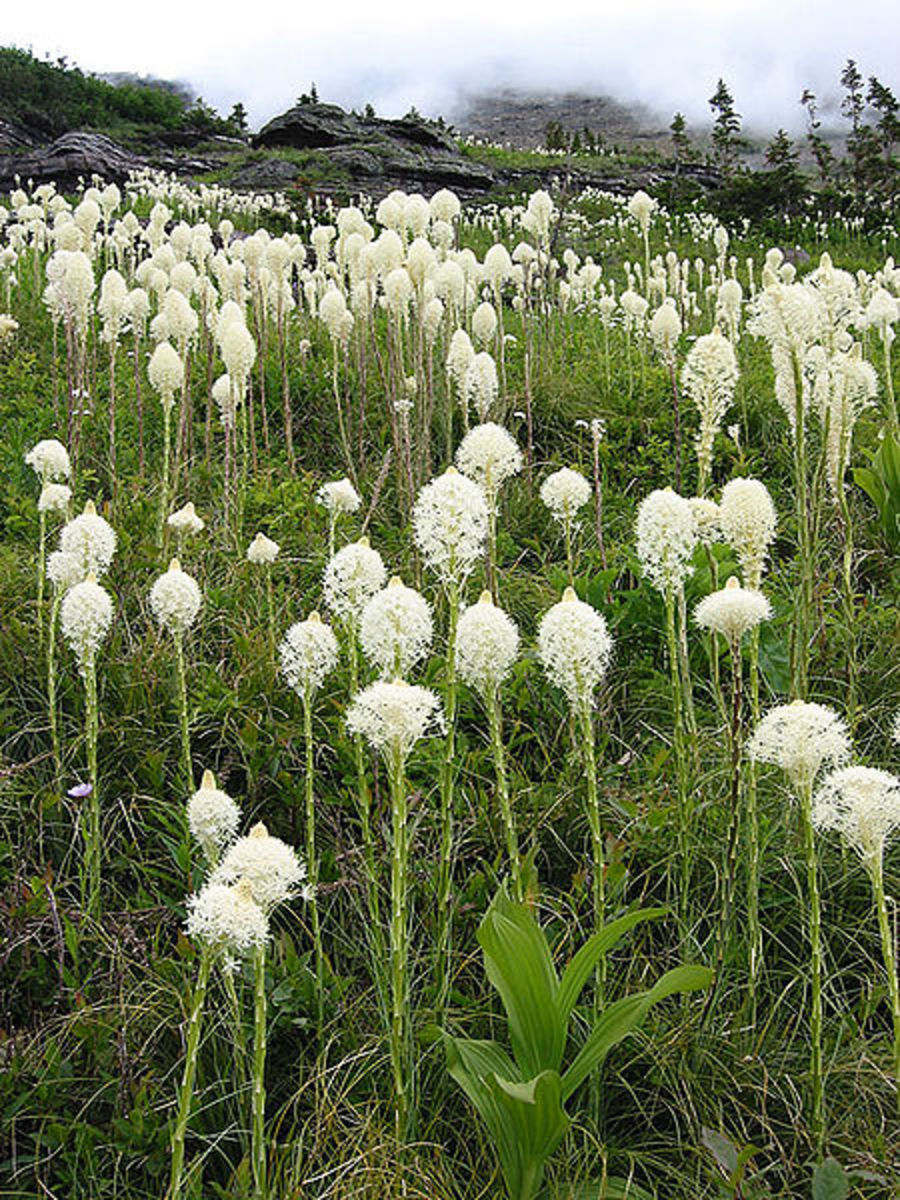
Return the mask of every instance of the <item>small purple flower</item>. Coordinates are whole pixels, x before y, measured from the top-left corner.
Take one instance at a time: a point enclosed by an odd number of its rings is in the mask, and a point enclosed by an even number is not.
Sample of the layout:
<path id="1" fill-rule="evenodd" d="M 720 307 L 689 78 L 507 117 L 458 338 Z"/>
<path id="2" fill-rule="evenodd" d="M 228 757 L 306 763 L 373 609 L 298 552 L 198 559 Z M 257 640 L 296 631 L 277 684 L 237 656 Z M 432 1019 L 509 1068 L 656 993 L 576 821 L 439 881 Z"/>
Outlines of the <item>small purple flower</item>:
<path id="1" fill-rule="evenodd" d="M 80 783 L 67 790 L 67 796 L 71 798 L 81 799 L 90 795 L 93 789 L 91 783 Z"/>

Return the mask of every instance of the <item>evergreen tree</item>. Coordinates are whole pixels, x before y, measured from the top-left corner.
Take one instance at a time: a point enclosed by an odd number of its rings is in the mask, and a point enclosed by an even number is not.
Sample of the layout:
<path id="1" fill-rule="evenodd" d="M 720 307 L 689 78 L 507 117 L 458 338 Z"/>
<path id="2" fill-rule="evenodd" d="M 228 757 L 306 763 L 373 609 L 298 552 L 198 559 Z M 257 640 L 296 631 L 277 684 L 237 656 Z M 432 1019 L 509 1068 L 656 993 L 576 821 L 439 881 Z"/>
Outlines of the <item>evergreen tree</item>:
<path id="1" fill-rule="evenodd" d="M 712 110 L 717 114 L 712 127 L 713 159 L 727 177 L 735 171 L 739 151 L 745 144 L 740 135 L 741 127 L 741 116 L 735 111 L 733 98 L 724 80 L 720 78 L 714 94 L 708 102 Z"/>
<path id="2" fill-rule="evenodd" d="M 821 122 L 818 118 L 818 113 L 815 93 L 805 88 L 800 101 L 807 111 L 807 142 L 817 167 L 822 185 L 827 185 L 832 177 L 834 166 L 834 154 L 831 148 L 819 132 Z"/>
<path id="3" fill-rule="evenodd" d="M 227 119 L 228 123 L 237 134 L 241 135 L 246 133 L 248 129 L 248 122 L 246 109 L 242 102 L 236 102 L 233 107 Z"/>

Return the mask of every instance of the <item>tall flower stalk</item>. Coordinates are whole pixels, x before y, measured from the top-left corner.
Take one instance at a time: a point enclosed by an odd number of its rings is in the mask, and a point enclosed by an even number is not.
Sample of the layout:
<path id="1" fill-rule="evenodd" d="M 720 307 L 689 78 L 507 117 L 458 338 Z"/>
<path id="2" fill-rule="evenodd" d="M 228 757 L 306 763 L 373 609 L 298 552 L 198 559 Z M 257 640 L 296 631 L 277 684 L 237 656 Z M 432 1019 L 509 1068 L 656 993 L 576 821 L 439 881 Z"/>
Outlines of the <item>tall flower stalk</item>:
<path id="1" fill-rule="evenodd" d="M 869 877 L 875 900 L 893 1029 L 892 1057 L 897 1109 L 900 1116 L 900 988 L 884 883 L 884 853 L 887 842 L 900 827 L 900 779 L 884 771 L 858 766 L 836 770 L 824 779 L 813 800 L 812 823 L 816 829 L 837 831 L 860 857 Z"/>
<path id="2" fill-rule="evenodd" d="M 390 949 L 391 1005 L 389 1037 L 394 1096 L 394 1129 L 398 1142 L 405 1142 L 410 1133 L 415 1106 L 415 1086 L 412 1063 L 409 981 L 408 852 L 408 813 L 405 763 L 417 740 L 430 734 L 444 732 L 445 726 L 439 698 L 426 688 L 410 685 L 399 679 L 391 683 L 376 682 L 357 695 L 347 712 L 347 728 L 350 733 L 362 735 L 384 759 L 390 781 L 392 834 Z"/>
<path id="3" fill-rule="evenodd" d="M 487 709 L 497 788 L 497 798 L 501 813 L 514 897 L 520 901 L 525 893 L 516 823 L 509 788 L 505 748 L 503 742 L 500 688 L 517 655 L 519 638 L 516 625 L 507 614 L 493 604 L 490 592 L 485 591 L 477 604 L 464 609 L 458 624 L 456 647 L 456 665 L 459 678 L 479 694 Z"/>
<path id="4" fill-rule="evenodd" d="M 63 634 L 76 656 L 85 691 L 85 734 L 87 757 L 88 787 L 86 797 L 87 817 L 80 820 L 84 849 L 84 860 L 82 874 L 82 907 L 89 916 L 98 917 L 100 910 L 101 842 L 99 797 L 98 752 L 99 713 L 97 690 L 96 653 L 110 629 L 113 615 L 112 602 L 108 594 L 97 582 L 94 574 L 90 573 L 84 581 L 71 587 L 63 598 L 60 613 Z"/>
<path id="5" fill-rule="evenodd" d="M 156 347 L 148 365 L 148 375 L 151 384 L 159 396 L 163 414 L 163 434 L 160 497 L 157 524 L 157 547 L 162 548 L 166 521 L 169 507 L 170 471 L 171 416 L 176 394 L 180 392 L 184 384 L 185 372 L 183 361 L 170 343 L 163 341 Z"/>
<path id="6" fill-rule="evenodd" d="M 821 910 L 817 874 L 817 864 L 812 821 L 813 786 L 819 770 L 826 764 L 836 765 L 846 760 L 850 750 L 849 734 L 843 721 L 828 707 L 796 700 L 792 704 L 775 707 L 759 723 L 748 746 L 750 758 L 779 766 L 786 774 L 798 804 L 801 838 L 806 869 L 808 925 L 811 970 L 810 1049 L 811 1105 L 810 1128 L 817 1150 L 821 1152 L 825 1138 L 824 1076 L 822 1052 L 822 977 Z"/>
<path id="7" fill-rule="evenodd" d="M 318 882 L 318 860 L 316 846 L 315 796 L 315 763 L 312 718 L 313 700 L 324 679 L 337 666 L 338 654 L 337 641 L 331 627 L 322 622 L 318 612 L 313 611 L 305 621 L 297 622 L 289 628 L 280 646 L 281 669 L 289 685 L 302 699 L 305 759 L 304 795 L 305 799 L 305 847 L 308 877 L 311 890 L 310 906 L 316 967 L 317 995 L 317 1028 L 320 1036 L 323 1028 L 325 978 L 323 949 L 318 906 L 315 892 Z"/>
<path id="8" fill-rule="evenodd" d="M 663 596 L 665 607 L 666 633 L 673 704 L 673 744 L 676 769 L 678 848 L 677 892 L 682 938 L 686 937 L 689 923 L 691 797 L 688 752 L 688 734 L 691 710 L 685 624 L 681 616 L 684 605 L 684 583 L 692 571 L 691 560 L 697 541 L 697 528 L 690 502 L 667 488 L 650 493 L 640 505 L 636 525 L 636 547 L 643 573 Z"/>
<path id="9" fill-rule="evenodd" d="M 743 706 L 743 677 L 741 651 L 742 639 L 746 633 L 757 628 L 771 613 L 769 603 L 760 592 L 741 587 L 733 575 L 727 582 L 725 588 L 712 593 L 697 605 L 694 615 L 696 623 L 713 634 L 723 636 L 728 644 L 731 667 L 731 716 L 726 725 L 730 779 L 729 796 L 729 831 L 723 875 L 723 891 L 717 950 L 717 979 L 721 977 L 733 903 L 738 865 L 738 850 L 744 803 L 742 780 Z M 751 945 L 756 945 L 760 938 L 760 929 L 750 928 Z M 750 877 L 749 891 L 758 895 L 758 878 Z M 758 923 L 758 904 L 751 906 L 753 917 Z"/>
<path id="10" fill-rule="evenodd" d="M 441 773 L 441 789 L 437 902 L 437 931 L 435 960 L 437 1021 L 440 1025 L 448 992 L 452 932 L 451 895 L 453 840 L 453 798 L 455 769 L 456 681 L 456 634 L 462 586 L 483 554 L 489 523 L 488 506 L 482 489 L 450 466 L 443 474 L 426 485 L 418 495 L 413 511 L 413 529 L 416 542 L 425 562 L 440 578 L 447 599 L 448 619 L 444 683 L 446 718 L 446 735 Z"/>
<path id="11" fill-rule="evenodd" d="M 184 637 L 196 621 L 202 602 L 202 598 L 199 586 L 194 578 L 182 570 L 177 559 L 172 559 L 168 570 L 155 581 L 150 593 L 150 605 L 154 616 L 162 628 L 170 632 L 173 638 L 179 697 L 179 719 L 182 767 L 185 789 L 189 795 L 195 789 L 191 754 L 187 684 L 184 651 Z"/>
<path id="12" fill-rule="evenodd" d="M 541 499 L 557 523 L 563 527 L 565 540 L 568 586 L 573 587 L 575 574 L 573 536 L 577 521 L 577 512 L 591 500 L 591 489 L 587 480 L 578 472 L 565 467 L 548 476 L 541 485 L 540 494 Z"/>

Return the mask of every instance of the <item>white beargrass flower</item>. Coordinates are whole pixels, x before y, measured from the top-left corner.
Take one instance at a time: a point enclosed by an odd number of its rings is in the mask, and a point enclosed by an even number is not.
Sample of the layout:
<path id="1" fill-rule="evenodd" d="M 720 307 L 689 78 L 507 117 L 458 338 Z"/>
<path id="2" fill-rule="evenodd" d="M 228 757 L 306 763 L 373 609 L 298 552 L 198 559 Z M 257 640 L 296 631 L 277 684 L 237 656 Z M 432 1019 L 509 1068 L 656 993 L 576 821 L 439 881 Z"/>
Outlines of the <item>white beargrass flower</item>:
<path id="1" fill-rule="evenodd" d="M 735 576 L 728 579 L 724 588 L 714 592 L 702 599 L 694 608 L 694 620 L 700 627 L 723 635 L 732 643 L 739 641 L 744 634 L 771 616 L 771 606 L 761 592 L 741 587 Z"/>
<path id="2" fill-rule="evenodd" d="M 367 659 L 386 677 L 404 676 L 417 664 L 427 656 L 433 637 L 433 624 L 431 608 L 426 599 L 415 590 L 406 586 L 395 575 L 384 589 L 375 594 L 362 609 L 359 630 L 360 643 Z"/>
<path id="3" fill-rule="evenodd" d="M 94 573 L 89 573 L 83 581 L 70 587 L 63 598 L 60 611 L 61 628 L 64 636 L 77 659 L 81 673 L 85 675 L 93 661 L 100 645 L 109 632 L 113 615 L 112 600 L 103 587 L 98 584 Z"/>
<path id="4" fill-rule="evenodd" d="M 484 591 L 477 603 L 464 609 L 459 618 L 456 635 L 455 658 L 457 672 L 462 681 L 484 695 L 498 689 L 511 668 L 518 652 L 519 636 L 516 624 L 508 614 L 493 604 L 490 592 Z"/>
<path id="5" fill-rule="evenodd" d="M 148 376 L 153 389 L 158 392 L 164 409 L 171 409 L 175 395 L 182 387 L 184 379 L 184 365 L 176 350 L 167 341 L 163 341 L 155 348 L 148 365 Z"/>
<path id="6" fill-rule="evenodd" d="M 719 506 L 719 520 L 723 537 L 737 555 L 747 586 L 755 590 L 759 589 L 768 550 L 774 538 L 777 524 L 777 514 L 769 492 L 762 482 L 754 479 L 737 478 L 727 483 L 723 489 Z"/>
<path id="7" fill-rule="evenodd" d="M 189 502 L 182 507 L 168 516 L 167 525 L 180 535 L 200 533 L 204 528 L 205 523 L 196 512 L 193 502 Z"/>
<path id="8" fill-rule="evenodd" d="M 316 493 L 316 500 L 334 514 L 347 514 L 355 512 L 359 509 L 361 501 L 360 497 L 349 478 L 345 478 L 340 480 L 323 484 Z"/>
<path id="9" fill-rule="evenodd" d="M 259 531 L 248 547 L 246 554 L 247 561 L 259 565 L 272 564 L 276 559 L 280 550 L 280 546 Z"/>
<path id="10" fill-rule="evenodd" d="M 75 584 L 84 580 L 86 574 L 81 561 L 77 555 L 60 550 L 56 550 L 49 555 L 47 561 L 47 576 L 58 593 L 64 593 Z"/>
<path id="11" fill-rule="evenodd" d="M 116 549 L 117 537 L 111 525 L 103 518 L 98 515 L 94 503 L 88 500 L 82 514 L 70 521 L 63 527 L 60 537 L 60 549 L 77 557 L 82 566 L 85 575 L 91 572 L 100 577 L 108 570 Z"/>
<path id="12" fill-rule="evenodd" d="M 44 439 L 35 444 L 25 456 L 25 461 L 36 473 L 44 484 L 69 477 L 71 472 L 70 458 L 66 447 L 56 439 Z"/>
<path id="13" fill-rule="evenodd" d="M 708 547 L 721 541 L 722 535 L 719 507 L 714 501 L 701 497 L 691 497 L 689 501 L 694 519 L 699 542 Z"/>
<path id="14" fill-rule="evenodd" d="M 19 330 L 19 322 L 9 314 L 0 312 L 0 345 L 12 337 Z"/>
<path id="15" fill-rule="evenodd" d="M 189 574 L 183 571 L 178 560 L 173 557 L 167 571 L 156 579 L 152 586 L 149 599 L 152 612 L 159 624 L 172 633 L 182 635 L 190 629 L 196 620 L 202 603 L 201 591 L 195 579 Z"/>
<path id="16" fill-rule="evenodd" d="M 499 393 L 499 385 L 495 361 L 489 352 L 483 351 L 475 354 L 466 371 L 463 386 L 467 406 L 474 406 L 480 421 L 485 423 L 489 411 L 496 401 Z"/>
<path id="17" fill-rule="evenodd" d="M 431 198 L 429 202 L 430 215 L 434 221 L 443 221 L 451 224 L 460 214 L 461 206 L 459 199 L 451 190 L 444 188 L 436 192 Z"/>
<path id="18" fill-rule="evenodd" d="M 642 501 L 638 511 L 636 526 L 636 548 L 643 572 L 655 588 L 665 593 L 670 587 L 677 590 L 691 573 L 691 560 L 697 541 L 697 530 L 690 502 L 669 488 L 654 490 Z"/>
<path id="19" fill-rule="evenodd" d="M 67 484 L 47 483 L 43 487 L 38 502 L 38 511 L 43 513 L 50 512 L 66 513 L 72 496 L 71 488 Z"/>
<path id="20" fill-rule="evenodd" d="M 488 528 L 488 508 L 484 493 L 480 487 L 450 466 L 446 471 L 421 489 L 414 505 L 412 516 L 414 538 L 427 566 L 436 572 L 445 583 L 462 583 L 482 557 Z"/>
<path id="21" fill-rule="evenodd" d="M 592 494 L 590 484 L 580 473 L 568 468 L 562 468 L 548 476 L 543 482 L 540 489 L 540 498 L 556 521 L 563 525 L 572 520 L 579 509 L 590 501 Z"/>
<path id="22" fill-rule="evenodd" d="M 466 434 L 457 450 L 455 457 L 456 466 L 461 473 L 482 487 L 492 509 L 496 508 L 496 497 L 504 481 L 522 471 L 523 456 L 511 434 L 499 424 L 489 422 L 475 426 Z"/>
<path id="23" fill-rule="evenodd" d="M 476 341 L 483 346 L 488 346 L 494 338 L 497 330 L 498 321 L 496 311 L 493 305 L 488 302 L 483 302 L 477 307 L 472 315 L 471 323 L 472 333 Z"/>
<path id="24" fill-rule="evenodd" d="M 700 424 L 696 444 L 702 491 L 710 472 L 714 439 L 725 413 L 732 402 L 738 377 L 737 362 L 732 342 L 715 330 L 710 334 L 699 337 L 687 354 L 681 375 L 682 386 L 687 396 L 694 402 L 700 417 Z"/>
<path id="25" fill-rule="evenodd" d="M 191 834 L 200 845 L 205 856 L 210 863 L 215 863 L 221 853 L 234 839 L 237 833 L 240 817 L 240 810 L 235 800 L 217 786 L 213 771 L 206 769 L 203 774 L 200 787 L 188 800 L 187 811 L 188 823 Z"/>
<path id="26" fill-rule="evenodd" d="M 225 970 L 235 970 L 235 960 L 248 956 L 255 950 L 264 947 L 268 938 L 269 929 L 266 915 L 254 899 L 251 885 L 242 882 L 234 886 L 224 883 L 210 881 L 197 893 L 188 898 L 187 935 L 223 957 Z"/>
<path id="27" fill-rule="evenodd" d="M 641 189 L 632 195 L 627 204 L 627 210 L 630 216 L 637 221 L 642 233 L 646 232 L 649 228 L 652 217 L 657 208 L 657 202 Z"/>
<path id="28" fill-rule="evenodd" d="M 825 778 L 814 796 L 812 816 L 813 827 L 822 830 L 833 830 L 841 834 L 859 855 L 869 869 L 880 867 L 886 843 L 893 833 L 900 828 L 900 779 L 888 772 L 862 766 L 850 766 L 832 772 Z"/>
<path id="29" fill-rule="evenodd" d="M 229 377 L 243 390 L 256 359 L 256 343 L 243 321 L 234 320 L 228 323 L 221 332 L 219 342 L 222 359 Z"/>
<path id="30" fill-rule="evenodd" d="M 294 623 L 287 631 L 279 647 L 282 672 L 291 688 L 301 696 L 314 694 L 327 676 L 338 663 L 338 643 L 331 627 L 322 621 L 317 611 L 312 611 L 306 620 Z"/>
<path id="31" fill-rule="evenodd" d="M 593 693 L 604 677 L 609 664 L 613 644 L 604 617 L 590 605 L 579 600 L 571 587 L 567 587 L 561 600 L 547 611 L 541 619 L 538 632 L 538 652 L 544 670 L 551 683 L 561 688 L 573 707 L 589 704 Z"/>
<path id="32" fill-rule="evenodd" d="M 367 602 L 384 587 L 387 577 L 387 572 L 380 554 L 370 546 L 368 537 L 345 546 L 335 554 L 326 567 L 323 582 L 324 605 L 337 617 L 357 622 Z"/>
<path id="33" fill-rule="evenodd" d="M 265 913 L 297 894 L 306 878 L 306 868 L 295 849 L 280 839 L 269 834 L 265 825 L 261 822 L 253 826 L 248 834 L 232 844 L 210 878 L 210 883 L 246 883 L 255 902 Z"/>
<path id="34" fill-rule="evenodd" d="M 445 722 L 441 701 L 435 693 L 424 687 L 408 684 L 399 679 L 391 682 L 379 681 L 366 688 L 354 698 L 347 712 L 346 727 L 350 735 L 362 735 L 372 748 L 389 758 L 396 753 L 404 761 L 417 742 L 424 737 L 444 734 Z"/>
<path id="35" fill-rule="evenodd" d="M 682 323 L 673 298 L 667 298 L 654 314 L 649 325 L 650 334 L 660 358 L 667 367 L 675 367 L 675 348 L 682 331 Z"/>
<path id="36" fill-rule="evenodd" d="M 822 766 L 838 766 L 845 762 L 850 753 L 850 736 L 844 720 L 832 709 L 824 705 L 797 700 L 770 710 L 761 720 L 747 745 L 748 755 L 754 760 L 779 766 L 789 777 L 797 790 L 810 787 Z"/>

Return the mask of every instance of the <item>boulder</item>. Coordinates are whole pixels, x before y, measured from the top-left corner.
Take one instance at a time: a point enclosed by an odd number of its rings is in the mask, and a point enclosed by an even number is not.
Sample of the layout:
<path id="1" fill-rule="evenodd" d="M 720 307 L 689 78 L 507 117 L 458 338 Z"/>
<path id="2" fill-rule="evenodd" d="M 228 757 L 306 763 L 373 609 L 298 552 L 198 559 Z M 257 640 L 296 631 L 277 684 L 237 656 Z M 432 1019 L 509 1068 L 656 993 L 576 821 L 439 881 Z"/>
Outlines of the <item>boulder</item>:
<path id="1" fill-rule="evenodd" d="M 54 182 L 61 191 L 70 190 L 77 185 L 78 179 L 89 180 L 95 173 L 107 182 L 124 182 L 131 171 L 147 166 L 147 160 L 131 153 L 104 135 L 83 131 L 72 131 L 61 136 L 45 148 L 29 150 L 25 153 L 0 157 L 0 188 L 12 187 L 15 174 L 24 180 L 32 179 L 36 182 Z"/>

